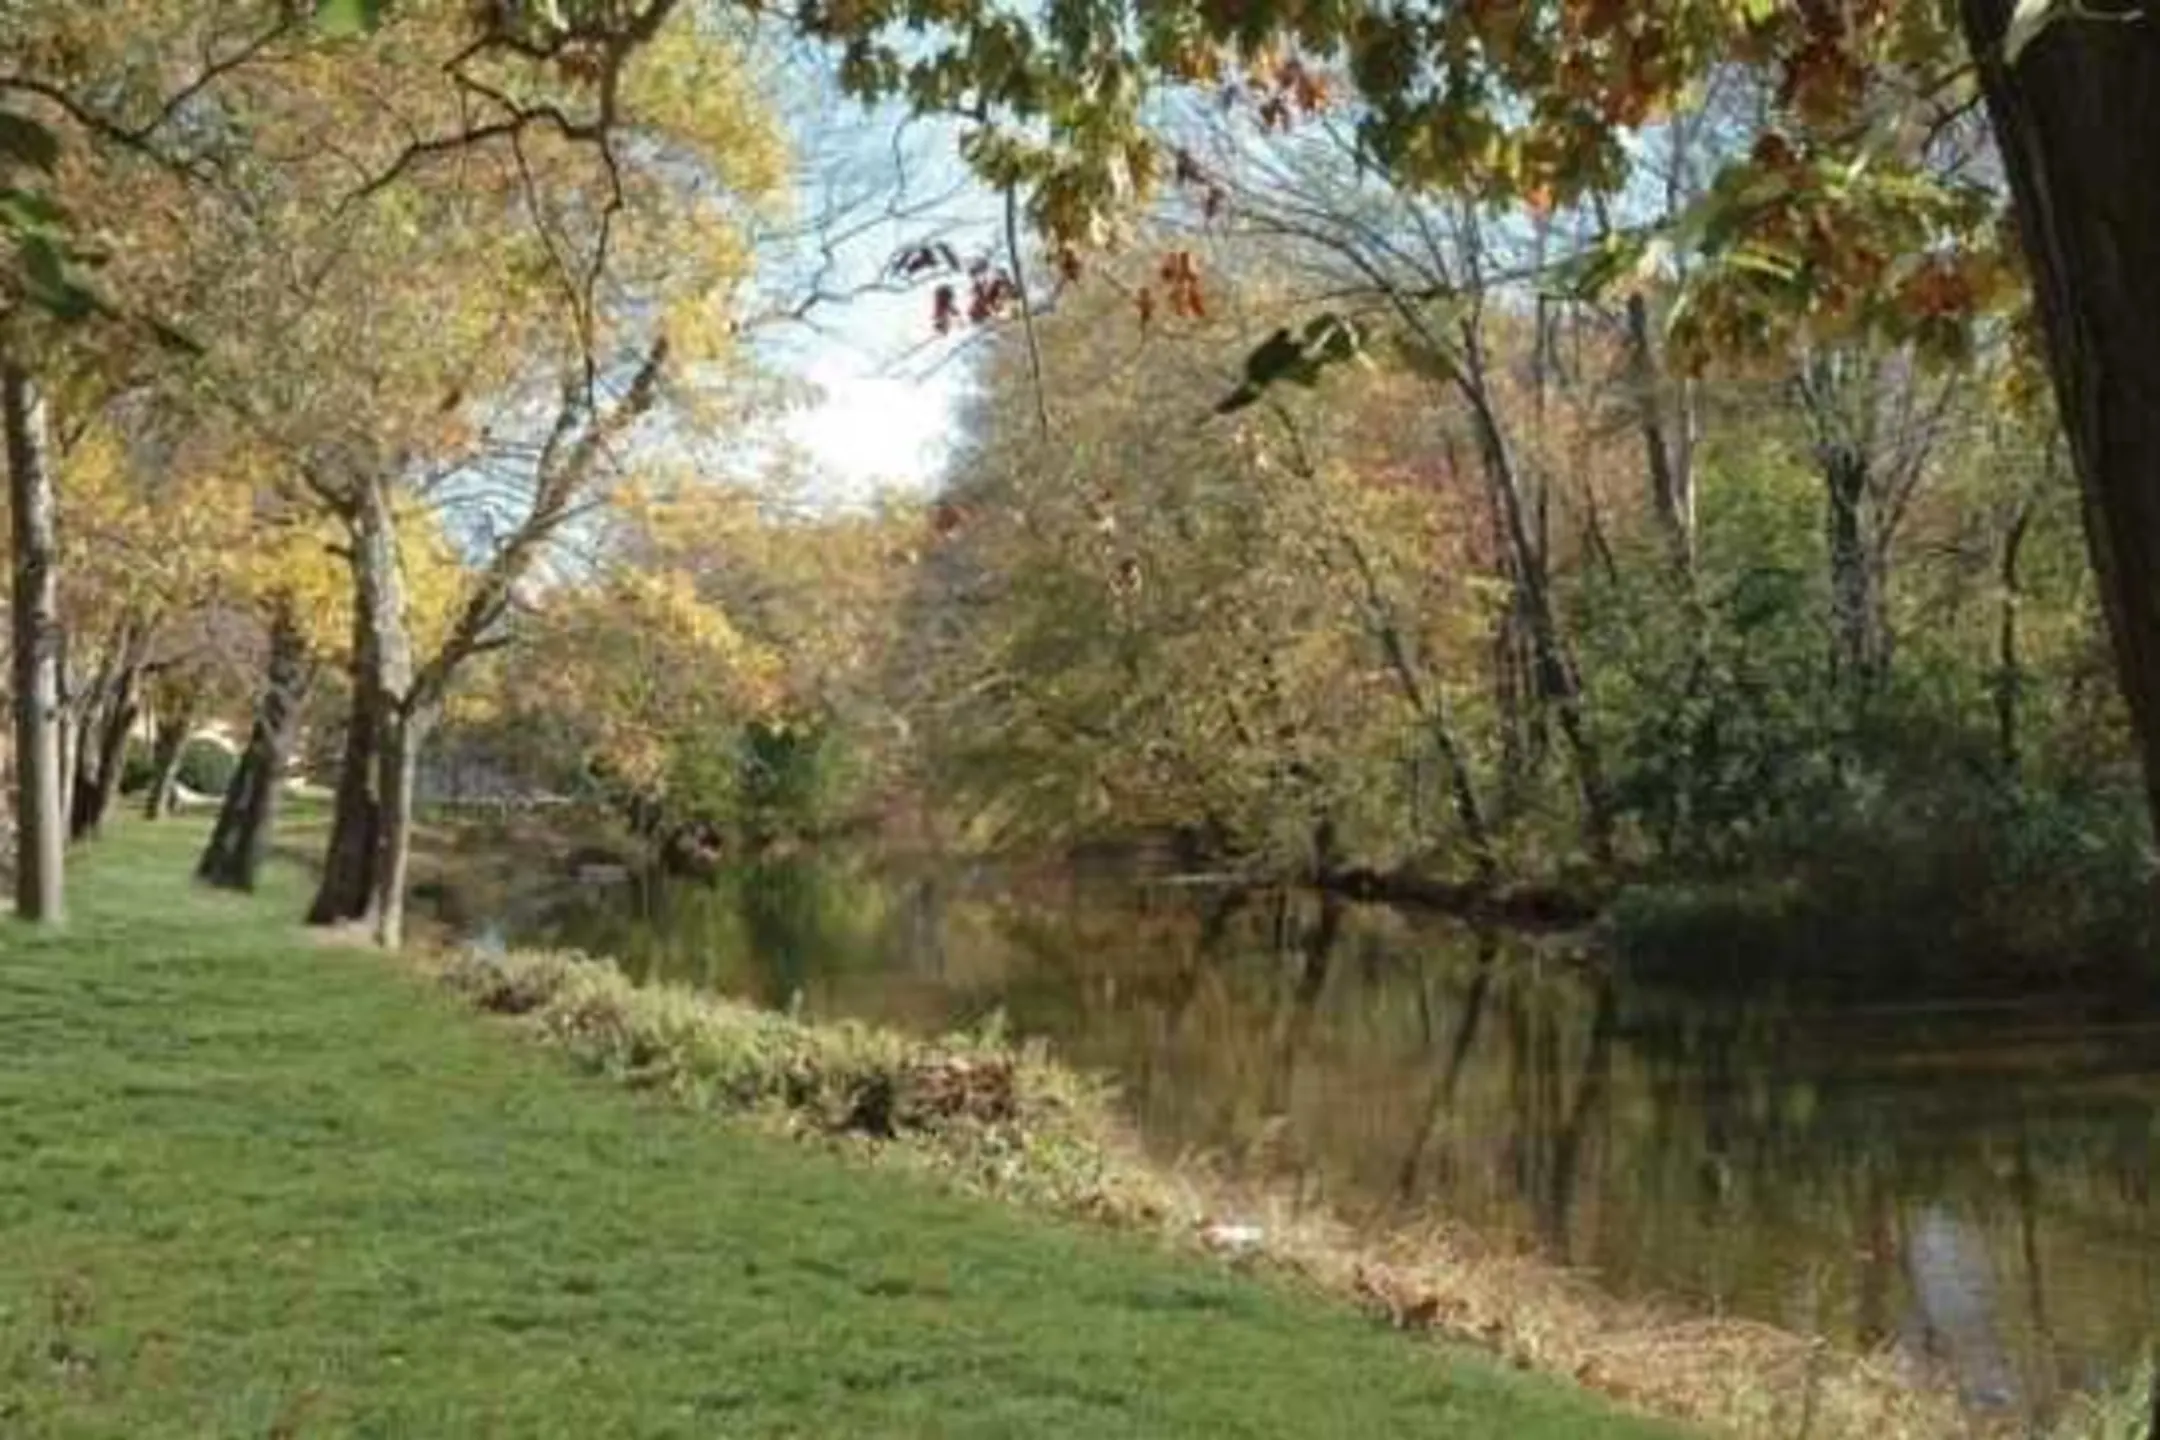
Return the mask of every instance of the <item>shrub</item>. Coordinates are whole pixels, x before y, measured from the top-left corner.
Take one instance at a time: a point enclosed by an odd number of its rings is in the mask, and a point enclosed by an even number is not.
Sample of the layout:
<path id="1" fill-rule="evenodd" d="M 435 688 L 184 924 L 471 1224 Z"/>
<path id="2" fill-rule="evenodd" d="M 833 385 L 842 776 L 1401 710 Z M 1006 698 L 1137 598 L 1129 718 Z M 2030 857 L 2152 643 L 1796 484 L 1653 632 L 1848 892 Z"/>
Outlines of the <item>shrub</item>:
<path id="1" fill-rule="evenodd" d="M 214 740 L 199 738 L 188 741 L 182 751 L 178 768 L 179 783 L 188 790 L 205 796 L 218 797 L 224 794 L 238 766 L 238 759 L 231 751 Z"/>
<path id="2" fill-rule="evenodd" d="M 477 1009 L 522 1018 L 588 1069 L 706 1110 L 761 1119 L 787 1132 L 865 1143 L 977 1192 L 999 1194 L 1066 1213 L 1140 1222 L 1167 1215 L 1171 1201 L 1152 1173 L 1129 1157 L 1100 1086 L 1050 1061 L 1036 1048 L 1012 1045 L 995 1031 L 928 1041 L 856 1023 L 817 1024 L 672 985 L 639 987 L 608 963 L 565 954 L 470 952 L 451 961 L 443 979 Z"/>
<path id="3" fill-rule="evenodd" d="M 2039 989 L 2143 991 L 2156 938 L 2152 868 L 2140 796 L 2130 791 L 2036 792 L 1978 785 L 1947 785 L 1852 803 L 1764 838 L 1761 849 L 1775 878 L 1712 878 L 1643 886 L 1623 894 L 1607 916 L 1617 956 L 1634 976 L 1696 989 L 1752 989 L 1767 985 L 1852 995 L 2030 993 Z"/>
<path id="4" fill-rule="evenodd" d="M 147 789 L 154 777 L 150 747 L 139 739 L 130 738 L 125 747 L 121 784 L 122 793 L 128 795 L 138 794 Z"/>

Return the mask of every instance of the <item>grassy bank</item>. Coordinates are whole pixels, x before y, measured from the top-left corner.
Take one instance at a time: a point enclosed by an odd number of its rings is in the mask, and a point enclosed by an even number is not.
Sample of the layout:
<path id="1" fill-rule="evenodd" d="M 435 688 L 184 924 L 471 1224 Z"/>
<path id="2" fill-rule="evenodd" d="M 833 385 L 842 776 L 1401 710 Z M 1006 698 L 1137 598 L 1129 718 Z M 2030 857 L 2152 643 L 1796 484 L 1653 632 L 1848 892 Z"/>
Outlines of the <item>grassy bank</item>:
<path id="1" fill-rule="evenodd" d="M 515 1042 L 406 967 L 304 938 L 287 924 L 301 900 L 296 876 L 280 872 L 258 902 L 203 894 L 185 882 L 195 827 L 124 827 L 82 859 L 70 928 L 52 937 L 0 922 L 0 1433 L 10 1436 L 1333 1435 L 1651 1436 L 1659 1426 L 1618 1417 L 1573 1389 L 1384 1332 L 1342 1307 L 1122 1237 L 941 1193 L 928 1180 L 863 1166 L 580 1076 L 554 1052 Z"/>

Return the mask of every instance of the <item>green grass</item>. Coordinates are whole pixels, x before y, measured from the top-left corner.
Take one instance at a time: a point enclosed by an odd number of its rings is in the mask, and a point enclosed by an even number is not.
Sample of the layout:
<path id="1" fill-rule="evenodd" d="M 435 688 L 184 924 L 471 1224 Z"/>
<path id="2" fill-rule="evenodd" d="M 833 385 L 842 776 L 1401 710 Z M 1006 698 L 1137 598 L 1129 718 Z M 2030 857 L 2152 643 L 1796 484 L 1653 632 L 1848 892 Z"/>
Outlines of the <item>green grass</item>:
<path id="1" fill-rule="evenodd" d="M 198 827 L 126 825 L 78 860 L 70 926 L 51 936 L 0 919 L 0 1436 L 1172 1436 L 1646 1436 L 1666 1433 L 1555 1383 L 1389 1333 L 1322 1301 L 1104 1232 L 1057 1225 L 666 1107 L 575 1075 L 559 1054 L 521 1042 L 381 956 L 311 942 L 286 923 L 302 903 L 300 876 L 281 870 L 256 902 L 199 891 L 185 881 Z"/>

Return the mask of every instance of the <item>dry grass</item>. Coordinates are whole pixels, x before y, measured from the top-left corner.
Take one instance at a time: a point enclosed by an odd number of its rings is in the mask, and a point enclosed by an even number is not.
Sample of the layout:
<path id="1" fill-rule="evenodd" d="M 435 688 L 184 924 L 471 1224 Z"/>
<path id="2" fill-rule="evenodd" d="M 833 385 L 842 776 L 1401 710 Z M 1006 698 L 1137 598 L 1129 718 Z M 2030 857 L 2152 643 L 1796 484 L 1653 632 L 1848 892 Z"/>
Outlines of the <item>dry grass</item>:
<path id="1" fill-rule="evenodd" d="M 1843 1353 L 1800 1335 L 1744 1320 L 1702 1318 L 1617 1299 L 1550 1265 L 1484 1252 L 1470 1237 L 1442 1228 L 1373 1236 L 1206 1174 L 1152 1164 L 1117 1119 L 1107 1091 L 1031 1049 L 989 1034 L 926 1041 L 856 1024 L 818 1025 L 677 987 L 636 987 L 604 963 L 566 954 L 467 954 L 443 961 L 444 979 L 482 1010 L 516 1017 L 590 1068 L 710 1111 L 729 1113 L 884 1164 L 928 1172 L 975 1193 L 1160 1234 L 1180 1244 L 1219 1251 L 1237 1264 L 1283 1271 L 1366 1308 L 1386 1324 L 1484 1347 L 1527 1369 L 1571 1378 L 1640 1412 L 1751 1436 L 1917 1440 L 1984 1433 L 1945 1387 L 1923 1383 L 1885 1361 Z"/>

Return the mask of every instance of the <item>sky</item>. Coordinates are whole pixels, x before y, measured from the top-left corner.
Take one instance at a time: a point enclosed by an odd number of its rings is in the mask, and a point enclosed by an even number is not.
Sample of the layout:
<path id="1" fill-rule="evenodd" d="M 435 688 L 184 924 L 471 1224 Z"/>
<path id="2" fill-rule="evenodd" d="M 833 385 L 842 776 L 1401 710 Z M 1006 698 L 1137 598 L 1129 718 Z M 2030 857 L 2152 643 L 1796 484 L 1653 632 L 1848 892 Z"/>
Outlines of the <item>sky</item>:
<path id="1" fill-rule="evenodd" d="M 779 428 L 809 458 L 809 500 L 839 506 L 862 503 L 884 488 L 933 491 L 940 478 L 970 371 L 932 329 L 932 287 L 941 276 L 921 276 L 910 289 L 897 284 L 891 262 L 904 250 L 939 240 L 963 257 L 975 255 L 994 234 L 998 210 L 956 159 L 958 130 L 944 122 L 910 120 L 892 105 L 867 111 L 835 95 L 821 65 L 783 66 L 777 86 L 797 163 L 786 214 L 762 240 L 761 304 L 769 311 L 790 312 L 814 296 L 807 318 L 760 327 L 757 348 L 768 366 L 804 386 L 811 398 Z"/>
<path id="2" fill-rule="evenodd" d="M 862 503 L 881 489 L 896 487 L 922 494 L 935 489 L 949 449 L 957 407 L 968 380 L 964 366 L 950 363 L 927 371 L 909 359 L 931 332 L 927 296 L 881 297 L 853 301 L 829 321 L 820 334 L 794 341 L 782 363 L 813 390 L 815 398 L 789 416 L 783 431 L 811 460 L 810 499 L 839 506 Z"/>

